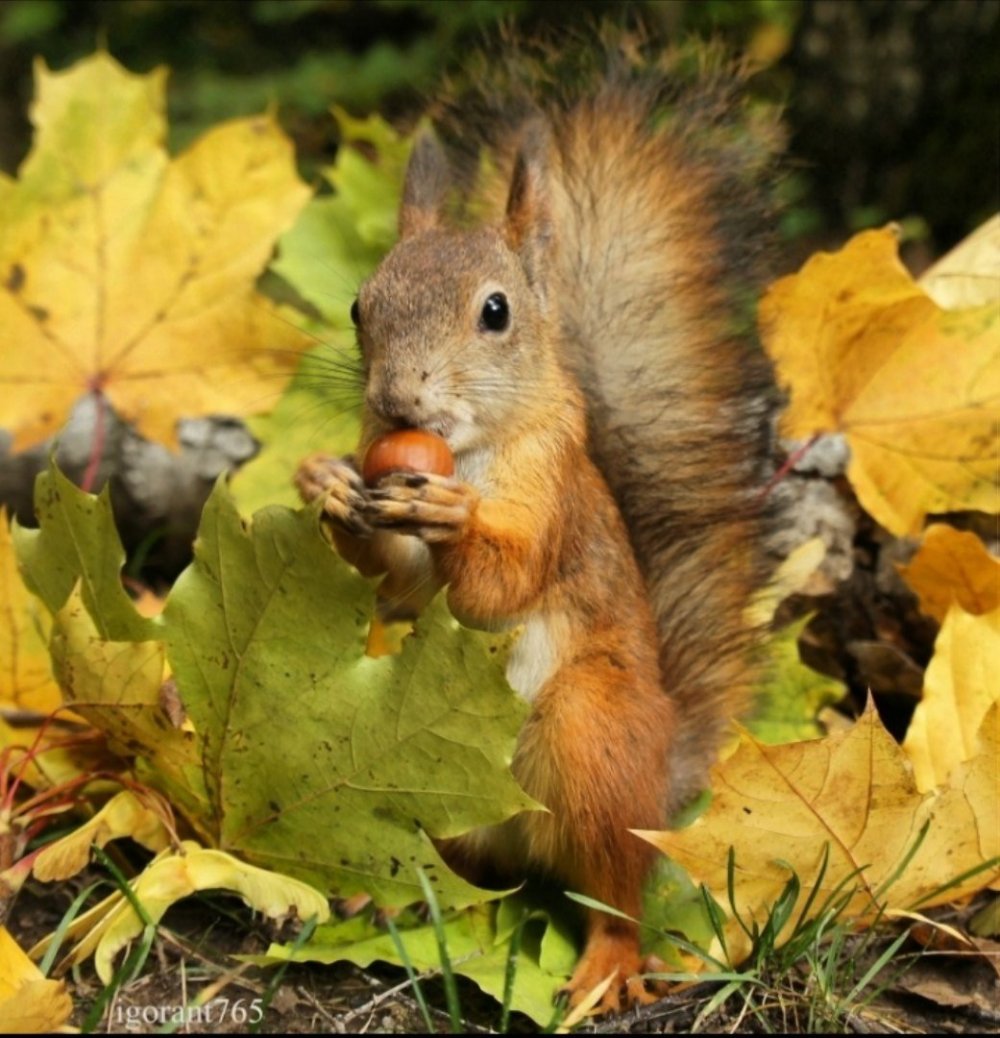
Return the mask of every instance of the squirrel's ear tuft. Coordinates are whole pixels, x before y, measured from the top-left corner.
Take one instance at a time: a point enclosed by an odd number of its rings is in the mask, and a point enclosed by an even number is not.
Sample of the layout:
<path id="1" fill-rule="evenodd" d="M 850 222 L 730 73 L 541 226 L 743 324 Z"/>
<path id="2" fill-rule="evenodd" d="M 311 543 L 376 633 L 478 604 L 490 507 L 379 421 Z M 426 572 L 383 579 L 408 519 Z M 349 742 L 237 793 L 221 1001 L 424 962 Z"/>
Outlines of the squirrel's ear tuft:
<path id="1" fill-rule="evenodd" d="M 536 119 L 526 125 L 514 164 L 507 204 L 504 228 L 504 235 L 509 246 L 520 255 L 529 280 L 539 288 L 553 235 L 553 226 L 548 185 L 548 158 L 550 142 L 548 129 L 543 120 Z"/>
<path id="2" fill-rule="evenodd" d="M 434 228 L 439 224 L 442 206 L 450 179 L 448 162 L 440 144 L 431 132 L 424 130 L 417 139 L 408 162 L 399 217 L 399 237 L 403 239 Z"/>

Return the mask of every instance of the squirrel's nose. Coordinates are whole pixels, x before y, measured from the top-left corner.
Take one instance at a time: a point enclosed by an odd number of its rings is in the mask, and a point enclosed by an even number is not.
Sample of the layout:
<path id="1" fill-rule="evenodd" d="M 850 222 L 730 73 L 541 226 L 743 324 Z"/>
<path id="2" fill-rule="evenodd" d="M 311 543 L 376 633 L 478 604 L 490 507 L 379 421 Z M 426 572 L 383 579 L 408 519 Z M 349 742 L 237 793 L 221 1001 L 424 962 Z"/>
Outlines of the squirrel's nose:
<path id="1" fill-rule="evenodd" d="M 419 426 L 422 412 L 422 401 L 420 395 L 406 395 L 387 387 L 373 393 L 369 393 L 367 402 L 370 409 L 385 423 L 396 428 L 405 428 Z"/>

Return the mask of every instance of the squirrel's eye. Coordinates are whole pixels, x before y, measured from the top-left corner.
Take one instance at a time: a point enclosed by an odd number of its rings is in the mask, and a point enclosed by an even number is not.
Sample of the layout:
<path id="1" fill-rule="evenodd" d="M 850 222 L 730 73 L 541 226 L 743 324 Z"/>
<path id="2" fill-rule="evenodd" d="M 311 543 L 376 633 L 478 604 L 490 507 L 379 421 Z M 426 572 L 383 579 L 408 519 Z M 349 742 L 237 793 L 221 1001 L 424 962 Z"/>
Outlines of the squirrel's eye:
<path id="1" fill-rule="evenodd" d="M 356 328 L 360 326 L 360 313 L 357 299 L 355 299 L 352 304 L 350 310 L 350 317 L 353 324 Z"/>
<path id="2" fill-rule="evenodd" d="M 480 328 L 486 330 L 498 333 L 506 330 L 510 322 L 510 313 L 508 301 L 504 294 L 498 292 L 489 296 L 484 303 L 480 318 Z"/>

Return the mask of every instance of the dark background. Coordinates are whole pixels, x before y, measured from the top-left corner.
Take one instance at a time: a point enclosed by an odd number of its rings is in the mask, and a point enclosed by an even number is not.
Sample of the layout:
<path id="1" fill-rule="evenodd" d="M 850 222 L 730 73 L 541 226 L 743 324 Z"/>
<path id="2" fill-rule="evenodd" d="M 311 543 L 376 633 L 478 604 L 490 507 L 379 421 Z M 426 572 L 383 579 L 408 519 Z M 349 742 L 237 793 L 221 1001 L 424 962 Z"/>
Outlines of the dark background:
<path id="1" fill-rule="evenodd" d="M 282 121 L 296 141 L 305 174 L 330 158 L 336 149 L 335 127 L 327 112 L 333 102 L 361 113 L 376 108 L 403 125 L 412 121 L 438 80 L 503 20 L 525 30 L 597 17 L 643 18 L 670 40 L 691 35 L 719 36 L 763 63 L 752 84 L 759 97 L 784 103 L 790 130 L 790 173 L 784 182 L 786 266 L 793 266 L 815 248 L 839 244 L 855 229 L 900 220 L 910 247 L 906 258 L 917 268 L 947 249 L 998 208 L 998 86 L 1000 82 L 1000 0 L 646 0 L 634 3 L 603 0 L 33 0 L 0 0 L 0 168 L 13 174 L 29 145 L 28 105 L 32 94 L 31 67 L 36 54 L 57 70 L 102 46 L 133 72 L 164 64 L 172 69 L 170 92 L 171 147 L 180 148 L 206 126 L 228 116 L 251 113 L 277 101 Z"/>

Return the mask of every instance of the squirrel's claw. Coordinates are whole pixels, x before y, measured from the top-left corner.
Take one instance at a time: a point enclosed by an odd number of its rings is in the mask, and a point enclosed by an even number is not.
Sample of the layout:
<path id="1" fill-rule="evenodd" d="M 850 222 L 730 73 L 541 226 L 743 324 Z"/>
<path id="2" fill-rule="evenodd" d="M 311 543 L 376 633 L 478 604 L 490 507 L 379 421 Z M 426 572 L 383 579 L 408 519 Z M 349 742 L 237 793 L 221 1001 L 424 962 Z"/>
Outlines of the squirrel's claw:
<path id="1" fill-rule="evenodd" d="M 464 536 L 479 498 L 478 494 L 470 485 L 449 477 L 433 475 L 399 473 L 386 477 L 375 490 L 369 491 L 360 513 L 371 526 L 417 537 L 428 543 L 454 542 Z"/>
<path id="2" fill-rule="evenodd" d="M 366 499 L 366 489 L 350 458 L 336 458 L 320 453 L 308 457 L 301 462 L 295 475 L 294 482 L 304 502 L 309 503 L 320 497 L 324 498 L 324 515 L 354 536 L 369 536 L 373 531 L 361 513 Z"/>
<path id="3" fill-rule="evenodd" d="M 619 1012 L 632 1006 L 651 1004 L 666 994 L 666 985 L 659 981 L 643 979 L 642 973 L 663 971 L 666 967 L 657 957 L 649 956 L 640 962 L 638 956 L 633 953 L 616 948 L 613 942 L 599 942 L 586 950 L 569 982 L 560 991 L 558 997 L 573 1008 L 584 1001 L 596 987 L 613 974 L 614 978 L 605 990 L 596 1007 L 596 1015 Z"/>

